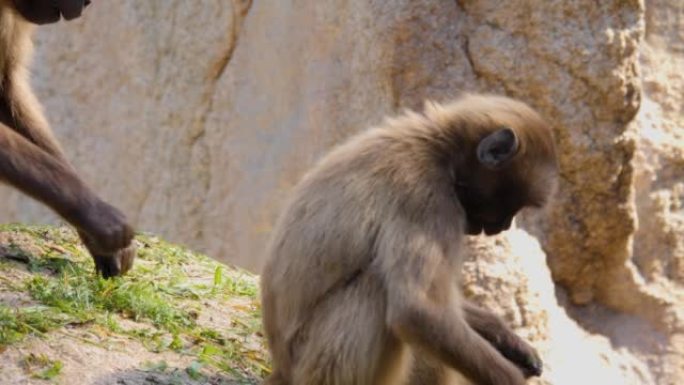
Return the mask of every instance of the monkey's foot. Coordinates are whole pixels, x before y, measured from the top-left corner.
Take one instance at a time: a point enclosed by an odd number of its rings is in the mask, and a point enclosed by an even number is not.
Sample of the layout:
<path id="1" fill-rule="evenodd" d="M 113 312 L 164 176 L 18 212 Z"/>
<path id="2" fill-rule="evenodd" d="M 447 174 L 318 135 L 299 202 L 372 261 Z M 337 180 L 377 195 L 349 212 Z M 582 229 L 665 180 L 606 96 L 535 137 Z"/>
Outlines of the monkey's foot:
<path id="1" fill-rule="evenodd" d="M 526 378 L 542 375 L 543 363 L 539 355 L 533 347 L 519 337 L 514 335 L 514 339 L 510 340 L 500 345 L 498 349 L 502 355 L 517 366 L 522 372 Z"/>

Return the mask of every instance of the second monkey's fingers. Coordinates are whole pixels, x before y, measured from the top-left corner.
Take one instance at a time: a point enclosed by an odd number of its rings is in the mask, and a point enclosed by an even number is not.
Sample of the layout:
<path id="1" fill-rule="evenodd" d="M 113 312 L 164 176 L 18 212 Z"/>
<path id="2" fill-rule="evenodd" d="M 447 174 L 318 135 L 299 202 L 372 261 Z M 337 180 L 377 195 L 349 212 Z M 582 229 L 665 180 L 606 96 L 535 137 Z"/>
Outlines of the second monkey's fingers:
<path id="1" fill-rule="evenodd" d="M 113 256 L 93 256 L 95 262 L 96 268 L 96 272 L 101 274 L 103 278 L 110 278 L 116 276 L 121 275 L 121 261 Z"/>

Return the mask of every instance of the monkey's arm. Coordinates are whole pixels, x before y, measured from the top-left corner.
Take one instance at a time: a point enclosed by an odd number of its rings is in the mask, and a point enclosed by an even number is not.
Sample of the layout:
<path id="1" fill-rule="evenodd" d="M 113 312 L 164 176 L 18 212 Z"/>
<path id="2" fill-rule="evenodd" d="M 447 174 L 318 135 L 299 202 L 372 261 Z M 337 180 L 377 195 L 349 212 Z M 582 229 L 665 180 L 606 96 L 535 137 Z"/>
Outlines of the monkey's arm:
<path id="1" fill-rule="evenodd" d="M 533 348 L 517 335 L 509 328 L 505 324 L 500 318 L 493 313 L 477 306 L 468 301 L 464 301 L 463 309 L 466 321 L 470 327 L 491 344 L 505 357 L 516 365 L 522 370 L 526 377 L 537 376 L 541 375 L 543 364 L 541 359 Z"/>
<path id="2" fill-rule="evenodd" d="M 133 230 L 127 223 L 122 213 L 97 197 L 93 192 L 75 173 L 72 169 L 5 125 L 0 122 L 0 180 L 7 182 L 28 195 L 44 203 L 78 229 L 85 243 L 95 260 L 96 268 L 106 276 L 110 276 L 125 272 L 132 261 L 134 250 L 128 248 L 134 235 Z"/>
<path id="3" fill-rule="evenodd" d="M 443 295 L 451 289 L 450 274 L 443 246 L 429 230 L 421 229 L 415 224 L 405 222 L 393 225 L 379 244 L 378 255 L 380 259 L 388 296 L 388 306 L 387 317 L 388 326 L 402 341 L 417 346 L 437 357 L 449 366 L 461 372 L 477 384 L 486 385 L 521 385 L 525 383 L 522 373 L 470 327 L 465 320 L 460 306 L 453 306 L 452 297 Z"/>

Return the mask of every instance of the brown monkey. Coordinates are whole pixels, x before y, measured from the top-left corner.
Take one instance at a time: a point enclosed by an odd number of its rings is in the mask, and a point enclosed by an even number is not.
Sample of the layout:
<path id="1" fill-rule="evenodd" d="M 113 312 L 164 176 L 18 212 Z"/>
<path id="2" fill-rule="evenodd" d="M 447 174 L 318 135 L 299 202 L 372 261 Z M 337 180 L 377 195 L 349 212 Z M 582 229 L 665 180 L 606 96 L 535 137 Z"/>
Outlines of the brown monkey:
<path id="1" fill-rule="evenodd" d="M 524 206 L 542 206 L 551 193 L 558 170 L 552 133 L 539 116 L 524 104 L 505 97 L 467 95 L 448 105 L 428 104 L 423 114 L 409 113 L 356 136 L 327 155 L 301 180 L 274 230 L 262 279 L 263 321 L 275 369 L 265 383 L 271 385 L 416 385 L 449 384 L 454 369 L 479 385 L 521 385 L 528 376 L 541 374 L 541 362 L 533 349 L 503 324 L 495 315 L 463 300 L 457 287 L 464 234 L 496 234 L 508 228 L 514 215 Z"/>
<path id="2" fill-rule="evenodd" d="M 135 255 L 135 250 L 132 241 L 134 231 L 120 211 L 102 200 L 81 180 L 67 160 L 60 146 L 54 137 L 44 116 L 40 105 L 30 88 L 26 66 L 31 52 L 33 24 L 40 24 L 58 21 L 61 17 L 71 19 L 80 16 L 82 9 L 90 2 L 85 0 L 0 0 L 0 179 L 50 207 L 76 228 L 82 240 L 94 258 L 97 270 L 107 277 L 125 273 L 132 265 Z"/>

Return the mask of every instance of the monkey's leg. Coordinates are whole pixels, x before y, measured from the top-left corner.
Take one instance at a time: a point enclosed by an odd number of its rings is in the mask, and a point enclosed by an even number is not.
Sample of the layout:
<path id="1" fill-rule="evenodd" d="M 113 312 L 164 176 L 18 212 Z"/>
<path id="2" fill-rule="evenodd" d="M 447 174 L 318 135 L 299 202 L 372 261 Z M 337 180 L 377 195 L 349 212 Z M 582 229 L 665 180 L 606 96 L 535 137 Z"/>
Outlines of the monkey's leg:
<path id="1" fill-rule="evenodd" d="M 72 168 L 52 156 L 6 126 L 0 123 L 0 180 L 7 182 L 28 195 L 44 203 L 78 229 L 95 260 L 96 268 L 106 277 L 123 273 L 130 265 L 135 254 L 131 244 L 134 233 L 121 212 L 97 197 L 74 172 Z"/>
<path id="2" fill-rule="evenodd" d="M 75 170 L 68 161 L 52 132 L 37 100 L 27 82 L 20 77 L 16 76 L 7 79 L 5 86 L 4 94 L 0 98 L 0 123 L 5 125 L 48 154 L 57 162 L 61 163 L 64 169 L 68 169 L 79 182 L 84 185 L 75 174 Z M 95 224 L 80 224 L 59 213 L 68 221 L 77 228 L 81 239 L 95 260 L 97 270 L 101 272 L 106 277 L 122 274 L 131 268 L 136 255 L 135 248 L 130 241 L 122 246 L 111 250 L 112 244 L 122 244 L 110 236 L 117 237 L 116 230 L 110 235 L 104 234 L 98 230 L 98 223 L 106 225 L 107 215 Z M 124 217 L 119 211 L 98 199 L 93 199 L 103 206 L 109 206 L 109 211 L 122 218 Z M 125 222 L 123 227 L 131 229 Z"/>
<path id="3" fill-rule="evenodd" d="M 494 346 L 502 355 L 515 364 L 522 370 L 526 377 L 537 376 L 541 375 L 543 366 L 541 359 L 533 347 L 519 337 L 509 328 L 505 324 L 498 316 L 465 300 L 463 307 L 464 312 L 467 323 L 481 336 Z"/>
<path id="4" fill-rule="evenodd" d="M 384 294 L 379 286 L 367 278 L 362 278 L 342 290 L 331 293 L 312 311 L 306 323 L 288 345 L 293 354 L 290 385 L 395 385 L 403 383 L 408 374 L 408 349 L 386 329 L 384 315 Z"/>
<path id="5" fill-rule="evenodd" d="M 289 384 L 286 380 L 281 377 L 280 373 L 276 372 L 275 372 L 271 374 L 262 382 L 262 385 L 289 385 Z"/>
<path id="6" fill-rule="evenodd" d="M 26 82 L 22 81 L 8 81 L 3 94 L 0 98 L 0 122 L 4 124 L 22 136 L 60 161 L 71 167 L 65 156 L 61 147 L 49 127 L 48 123 L 41 110 L 40 105 Z"/>
<path id="7" fill-rule="evenodd" d="M 473 384 L 461 375 L 438 360 L 428 356 L 425 352 L 413 350 L 414 361 L 412 365 L 410 379 L 407 385 L 470 385 Z"/>

